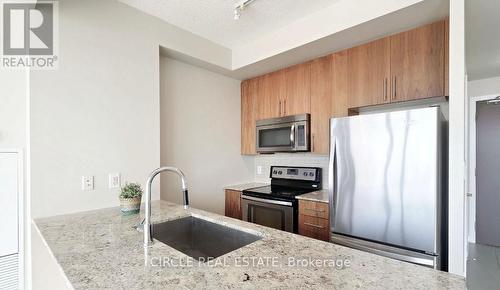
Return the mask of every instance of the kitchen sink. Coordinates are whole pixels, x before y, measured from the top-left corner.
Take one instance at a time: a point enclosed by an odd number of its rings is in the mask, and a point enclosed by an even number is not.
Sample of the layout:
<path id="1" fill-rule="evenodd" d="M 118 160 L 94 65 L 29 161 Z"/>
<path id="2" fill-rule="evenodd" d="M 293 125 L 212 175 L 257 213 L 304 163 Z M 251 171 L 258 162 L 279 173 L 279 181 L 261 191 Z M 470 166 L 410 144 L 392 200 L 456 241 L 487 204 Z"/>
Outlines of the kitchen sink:
<path id="1" fill-rule="evenodd" d="M 205 261 L 216 258 L 230 252 L 250 244 L 262 238 L 259 236 L 205 220 L 197 217 L 190 216 L 152 225 L 153 238 L 199 261 Z"/>

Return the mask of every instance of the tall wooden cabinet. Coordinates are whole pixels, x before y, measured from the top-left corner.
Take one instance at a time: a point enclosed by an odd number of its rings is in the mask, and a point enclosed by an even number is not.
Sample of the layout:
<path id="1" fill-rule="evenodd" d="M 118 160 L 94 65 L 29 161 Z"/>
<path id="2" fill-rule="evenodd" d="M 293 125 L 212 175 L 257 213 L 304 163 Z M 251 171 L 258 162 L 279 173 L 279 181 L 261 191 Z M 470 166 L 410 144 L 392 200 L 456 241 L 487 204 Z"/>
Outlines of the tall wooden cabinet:
<path id="1" fill-rule="evenodd" d="M 328 154 L 329 146 L 329 118 L 334 117 L 345 117 L 363 107 L 443 96 L 448 96 L 448 25 L 448 20 L 443 20 L 428 25 L 377 40 L 304 63 L 296 65 L 242 82 L 241 94 L 241 122 L 241 154 L 256 154 L 255 145 L 255 124 L 256 120 L 306 113 L 311 113 L 311 152 L 317 154 Z"/>
<path id="2" fill-rule="evenodd" d="M 435 23 L 395 35 L 390 37 L 391 52 L 390 56 L 391 80 L 391 102 L 412 100 L 440 96 L 444 96 L 445 80 L 445 71 L 444 66 L 445 56 L 445 26 L 444 21 Z"/>
<path id="3" fill-rule="evenodd" d="M 342 51 L 333 54 L 331 59 L 332 67 L 332 86 L 331 117 L 344 117 L 348 116 L 348 108 L 349 110 L 348 101 L 348 55 L 347 51 Z"/>
<path id="4" fill-rule="evenodd" d="M 256 154 L 256 142 L 255 144 L 256 136 L 256 129 L 255 131 L 257 105 L 258 79 L 250 79 L 242 82 L 241 87 L 241 154 L 247 155 Z"/>
<path id="5" fill-rule="evenodd" d="M 282 101 L 283 103 L 283 116 L 302 114 L 311 112 L 310 111 L 311 76 L 311 65 L 309 62 L 297 65 L 285 69 L 286 89 L 286 94 Z"/>
<path id="6" fill-rule="evenodd" d="M 310 98 L 311 126 L 311 152 L 318 154 L 328 154 L 329 150 L 329 120 L 332 114 L 332 91 L 333 87 L 332 68 L 332 56 L 327 56 L 315 60 L 311 62 L 310 70 L 311 74 Z"/>
<path id="7" fill-rule="evenodd" d="M 389 102 L 390 57 L 390 38 L 384 38 L 364 45 L 352 48 L 348 50 L 348 104 L 350 108 L 354 108 L 371 105 L 377 105 Z"/>
<path id="8" fill-rule="evenodd" d="M 258 85 L 258 89 L 259 93 L 256 97 L 257 97 L 257 109 L 256 120 L 266 119 L 270 118 L 274 118 L 282 116 L 282 101 L 285 95 L 285 76 L 282 71 L 278 71 L 259 77 Z"/>

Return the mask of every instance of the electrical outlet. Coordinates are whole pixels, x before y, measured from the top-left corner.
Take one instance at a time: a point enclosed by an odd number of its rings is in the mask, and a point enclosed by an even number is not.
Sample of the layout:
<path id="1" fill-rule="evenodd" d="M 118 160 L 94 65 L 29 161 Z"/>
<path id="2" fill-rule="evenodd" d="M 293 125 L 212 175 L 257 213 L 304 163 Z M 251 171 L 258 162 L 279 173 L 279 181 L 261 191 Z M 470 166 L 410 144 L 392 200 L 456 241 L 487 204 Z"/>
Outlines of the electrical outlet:
<path id="1" fill-rule="evenodd" d="M 120 173 L 110 173 L 108 176 L 108 187 L 111 189 L 116 188 L 120 188 L 121 184 L 121 178 Z"/>
<path id="2" fill-rule="evenodd" d="M 89 191 L 94 190 L 94 177 L 92 176 L 82 176 L 81 182 L 82 184 L 82 190 L 85 191 Z"/>
<path id="3" fill-rule="evenodd" d="M 262 174 L 262 166 L 257 166 L 257 174 L 260 175 Z"/>

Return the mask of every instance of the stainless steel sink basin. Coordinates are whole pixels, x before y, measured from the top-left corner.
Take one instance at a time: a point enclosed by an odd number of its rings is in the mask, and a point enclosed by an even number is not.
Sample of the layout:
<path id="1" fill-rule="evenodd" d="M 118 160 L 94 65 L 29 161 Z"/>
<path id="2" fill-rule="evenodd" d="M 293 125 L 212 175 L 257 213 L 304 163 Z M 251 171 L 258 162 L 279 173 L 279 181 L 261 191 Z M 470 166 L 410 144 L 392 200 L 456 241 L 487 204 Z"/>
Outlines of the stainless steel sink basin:
<path id="1" fill-rule="evenodd" d="M 153 238 L 164 243 L 173 248 L 195 259 L 206 261 L 223 255 L 261 239 L 259 236 L 218 224 L 202 219 L 191 216 L 152 225 Z"/>

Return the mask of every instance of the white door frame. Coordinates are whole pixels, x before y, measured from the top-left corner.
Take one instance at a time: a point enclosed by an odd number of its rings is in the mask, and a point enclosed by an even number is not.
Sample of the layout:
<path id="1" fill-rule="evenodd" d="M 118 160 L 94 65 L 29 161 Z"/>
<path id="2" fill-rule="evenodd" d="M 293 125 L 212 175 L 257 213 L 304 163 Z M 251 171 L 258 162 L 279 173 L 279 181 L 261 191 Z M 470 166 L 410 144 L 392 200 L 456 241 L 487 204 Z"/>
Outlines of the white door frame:
<path id="1" fill-rule="evenodd" d="M 469 103 L 470 101 L 469 122 L 469 163 L 468 173 L 469 179 L 469 185 L 467 197 L 468 217 L 467 216 L 468 222 L 468 242 L 472 243 L 476 243 L 476 198 L 477 194 L 476 189 L 476 125 L 477 103 L 490 100 L 497 98 L 500 94 L 496 95 L 491 95 L 471 97 Z"/>
<path id="2" fill-rule="evenodd" d="M 26 232 L 25 223 L 25 208 L 24 201 L 25 203 L 24 180 L 24 151 L 21 149 L 8 149 L 0 148 L 0 153 L 12 153 L 17 154 L 18 158 L 18 252 L 19 250 L 18 257 L 19 272 L 18 283 L 19 289 L 24 289 L 25 283 L 25 230 Z"/>

